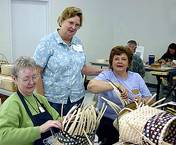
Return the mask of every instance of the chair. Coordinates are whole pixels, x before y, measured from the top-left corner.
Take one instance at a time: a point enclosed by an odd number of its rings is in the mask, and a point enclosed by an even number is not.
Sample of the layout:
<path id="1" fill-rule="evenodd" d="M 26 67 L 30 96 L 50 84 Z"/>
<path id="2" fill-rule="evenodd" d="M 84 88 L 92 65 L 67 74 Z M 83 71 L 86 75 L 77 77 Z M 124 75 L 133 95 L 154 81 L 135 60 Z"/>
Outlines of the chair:
<path id="1" fill-rule="evenodd" d="M 144 46 L 137 46 L 135 54 L 139 56 L 140 56 L 140 57 L 143 61 L 144 51 Z"/>

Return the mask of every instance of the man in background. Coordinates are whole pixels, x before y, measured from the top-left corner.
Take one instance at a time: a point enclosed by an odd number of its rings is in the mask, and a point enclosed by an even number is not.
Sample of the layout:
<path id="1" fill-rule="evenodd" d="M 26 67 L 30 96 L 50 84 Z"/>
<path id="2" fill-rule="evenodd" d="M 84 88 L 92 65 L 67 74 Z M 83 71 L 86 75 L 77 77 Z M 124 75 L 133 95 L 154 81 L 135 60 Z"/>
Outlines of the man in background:
<path id="1" fill-rule="evenodd" d="M 140 74 L 142 78 L 145 76 L 145 71 L 143 62 L 141 58 L 139 58 L 141 57 L 135 54 L 137 46 L 137 42 L 134 40 L 129 40 L 127 43 L 127 45 L 132 52 L 133 54 L 133 58 L 132 63 L 129 69 L 130 71 L 135 72 Z"/>

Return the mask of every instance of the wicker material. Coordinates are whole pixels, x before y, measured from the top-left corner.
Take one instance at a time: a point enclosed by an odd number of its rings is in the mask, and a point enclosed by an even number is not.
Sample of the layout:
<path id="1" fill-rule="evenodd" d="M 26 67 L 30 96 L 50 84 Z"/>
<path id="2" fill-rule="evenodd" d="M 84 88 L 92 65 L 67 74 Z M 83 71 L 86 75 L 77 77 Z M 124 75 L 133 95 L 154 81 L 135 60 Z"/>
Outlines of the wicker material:
<path id="1" fill-rule="evenodd" d="M 176 144 L 176 124 L 174 123 L 174 119 L 176 122 L 176 116 L 173 115 L 169 113 L 165 112 L 154 116 L 150 119 L 149 119 L 144 128 L 143 134 L 155 144 L 162 144 L 163 142 L 164 141 L 171 144 Z M 145 139 L 143 139 L 143 143 L 146 145 L 150 145 L 147 140 L 146 142 Z"/>
<path id="2" fill-rule="evenodd" d="M 0 88 L 13 92 L 17 91 L 16 90 L 16 86 L 11 76 L 5 76 L 0 74 Z"/>
<path id="3" fill-rule="evenodd" d="M 8 64 L 8 63 L 7 59 L 3 53 L 0 53 L 0 73 L 1 71 L 1 65 L 4 64 Z"/>
<path id="4" fill-rule="evenodd" d="M 101 119 L 107 107 L 104 104 L 103 106 L 99 113 L 96 113 L 96 110 L 94 106 L 92 105 L 89 105 L 85 106 L 77 107 L 75 108 L 73 107 L 64 118 L 64 119 L 62 123 L 62 128 L 64 128 L 57 133 L 53 134 L 51 129 L 52 136 L 44 140 L 44 144 L 47 145 L 55 145 L 59 143 L 61 143 L 65 145 L 88 145 L 93 144 L 95 138 L 95 134 L 96 130 L 98 127 Z"/>
<path id="5" fill-rule="evenodd" d="M 165 142 L 172 143 L 176 144 L 174 141 L 175 136 L 174 136 L 176 133 L 172 134 L 169 134 L 168 130 L 171 130 L 176 132 L 175 122 L 173 121 L 176 121 L 176 116 L 173 115 L 168 113 L 165 116 L 166 112 L 152 107 L 146 106 L 144 106 L 139 108 L 128 113 L 125 113 L 119 117 L 119 128 L 120 140 L 124 141 L 125 142 L 129 142 L 137 144 L 147 144 L 145 145 L 151 144 L 155 145 L 158 144 L 162 144 L 164 139 Z M 160 128 L 159 130 L 156 128 Z"/>
<path id="6" fill-rule="evenodd" d="M 144 106 L 144 107 L 139 108 L 129 113 L 123 114 L 125 115 L 120 116 L 119 121 L 119 127 L 120 139 L 126 141 L 126 142 L 130 142 L 138 144 L 142 144 L 142 135 L 144 127 L 146 123 L 149 119 L 155 115 L 160 113 L 164 111 L 162 111 L 154 108 L 152 108 L 148 106 Z"/>
<path id="7" fill-rule="evenodd" d="M 67 133 L 68 132 L 61 131 L 59 132 L 56 134 L 55 133 L 55 137 L 52 136 L 48 138 L 43 141 L 45 145 L 89 145 L 89 142 L 85 136 L 72 136 Z M 94 142 L 95 134 L 95 133 L 91 134 L 88 134 L 88 136 L 89 140 L 93 143 Z"/>

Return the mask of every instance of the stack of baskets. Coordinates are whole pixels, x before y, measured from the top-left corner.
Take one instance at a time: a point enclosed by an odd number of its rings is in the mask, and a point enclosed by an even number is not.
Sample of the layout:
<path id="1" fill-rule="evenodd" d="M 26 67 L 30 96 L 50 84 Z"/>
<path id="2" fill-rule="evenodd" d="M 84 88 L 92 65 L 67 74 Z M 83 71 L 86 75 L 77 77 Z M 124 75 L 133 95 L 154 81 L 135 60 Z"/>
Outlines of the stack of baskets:
<path id="1" fill-rule="evenodd" d="M 16 91 L 16 85 L 15 85 L 11 76 L 11 70 L 13 66 L 12 64 L 9 64 L 5 56 L 1 53 L 0 54 L 0 88 L 8 91 L 12 92 Z"/>

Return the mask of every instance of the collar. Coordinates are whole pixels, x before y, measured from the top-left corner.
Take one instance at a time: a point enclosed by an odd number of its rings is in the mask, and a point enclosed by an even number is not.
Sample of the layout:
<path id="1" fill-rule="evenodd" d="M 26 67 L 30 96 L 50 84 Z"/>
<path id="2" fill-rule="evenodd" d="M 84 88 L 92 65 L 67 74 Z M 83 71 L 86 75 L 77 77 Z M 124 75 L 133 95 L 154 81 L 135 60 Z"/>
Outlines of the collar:
<path id="1" fill-rule="evenodd" d="M 59 44 L 63 44 L 67 45 L 63 40 L 58 32 L 58 28 L 54 33 L 56 33 L 54 35 L 56 36 L 54 36 L 56 40 L 58 43 Z M 74 35 L 70 43 L 70 45 L 71 45 L 75 44 L 76 46 L 76 39 Z"/>

